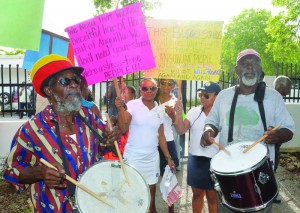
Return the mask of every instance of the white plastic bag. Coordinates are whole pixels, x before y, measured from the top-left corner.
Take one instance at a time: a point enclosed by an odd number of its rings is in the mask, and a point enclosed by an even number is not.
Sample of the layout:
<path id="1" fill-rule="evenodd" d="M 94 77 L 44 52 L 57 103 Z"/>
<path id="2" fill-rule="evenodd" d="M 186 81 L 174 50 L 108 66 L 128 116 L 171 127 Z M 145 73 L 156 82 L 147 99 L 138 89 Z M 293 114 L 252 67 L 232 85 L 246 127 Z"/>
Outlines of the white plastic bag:
<path id="1" fill-rule="evenodd" d="M 162 180 L 160 184 L 160 190 L 162 194 L 162 197 L 166 203 L 170 206 L 173 204 L 182 196 L 183 192 L 183 191 L 177 180 L 177 179 L 174 173 L 172 173 L 168 165 L 165 167 L 165 171 Z"/>

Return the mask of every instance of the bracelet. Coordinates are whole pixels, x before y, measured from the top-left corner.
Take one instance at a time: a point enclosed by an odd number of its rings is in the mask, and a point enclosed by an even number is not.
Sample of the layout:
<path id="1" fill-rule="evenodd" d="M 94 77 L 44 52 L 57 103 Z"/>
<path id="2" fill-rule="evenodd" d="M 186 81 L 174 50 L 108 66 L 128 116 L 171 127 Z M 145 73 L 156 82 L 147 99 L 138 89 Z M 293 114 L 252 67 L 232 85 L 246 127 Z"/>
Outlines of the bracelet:
<path id="1" fill-rule="evenodd" d="M 165 161 L 172 160 L 172 158 L 170 155 L 164 158 L 167 160 Z"/>

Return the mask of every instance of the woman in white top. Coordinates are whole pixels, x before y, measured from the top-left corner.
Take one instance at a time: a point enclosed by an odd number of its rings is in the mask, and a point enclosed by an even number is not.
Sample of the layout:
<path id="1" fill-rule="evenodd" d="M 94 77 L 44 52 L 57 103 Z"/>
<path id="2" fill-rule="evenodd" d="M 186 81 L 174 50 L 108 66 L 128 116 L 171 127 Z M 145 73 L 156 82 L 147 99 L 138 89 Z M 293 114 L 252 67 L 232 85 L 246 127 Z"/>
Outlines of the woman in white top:
<path id="1" fill-rule="evenodd" d="M 175 164 L 177 168 L 179 164 L 179 160 L 177 154 L 176 145 L 174 139 L 173 124 L 175 121 L 175 114 L 174 107 L 177 100 L 177 98 L 170 92 L 174 89 L 175 85 L 175 80 L 171 79 L 160 79 L 159 82 L 159 96 L 158 94 L 159 107 L 158 105 L 160 115 L 163 120 L 164 129 L 164 133 L 166 138 L 167 144 L 168 149 L 174 163 L 176 163 Z M 159 147 L 160 163 L 160 172 L 161 176 L 163 176 L 167 162 L 161 149 Z M 169 213 L 174 213 L 174 204 L 170 206 L 169 207 Z"/>
<path id="2" fill-rule="evenodd" d="M 204 124 L 206 117 L 210 111 L 217 95 L 221 90 L 220 86 L 216 83 L 212 82 L 206 82 L 202 88 L 198 89 L 201 102 L 202 105 L 191 109 L 184 120 L 179 115 L 178 122 L 174 125 L 179 134 L 184 134 L 190 129 L 191 138 L 189 144 L 189 153 L 187 171 L 187 183 L 192 189 L 193 195 L 192 202 L 193 212 L 195 213 L 202 212 L 204 204 L 204 197 L 206 194 L 209 212 L 218 213 L 218 203 L 217 194 L 214 188 L 214 183 L 211 178 L 210 174 L 210 164 L 211 158 L 220 150 L 215 146 L 211 146 L 204 148 L 200 146 L 200 140 L 203 132 Z M 182 104 L 178 100 L 175 106 L 176 114 L 181 115 L 182 113 Z"/>
<path id="3" fill-rule="evenodd" d="M 152 79 L 144 79 L 141 83 L 140 88 L 141 98 L 130 101 L 127 104 L 127 110 L 125 110 L 123 102 L 120 98 L 117 98 L 115 102 L 117 108 L 119 112 L 118 121 L 119 126 L 123 133 L 129 129 L 129 136 L 124 153 L 124 157 L 129 165 L 133 166 L 142 174 L 149 186 L 150 190 L 150 206 L 149 213 L 156 213 L 155 201 L 156 185 L 158 181 L 160 171 L 159 170 L 159 160 L 158 145 L 159 145 L 164 154 L 170 168 L 176 168 L 169 153 L 166 142 L 163 126 L 163 121 L 159 115 L 158 104 L 154 101 L 157 91 L 157 83 Z"/>

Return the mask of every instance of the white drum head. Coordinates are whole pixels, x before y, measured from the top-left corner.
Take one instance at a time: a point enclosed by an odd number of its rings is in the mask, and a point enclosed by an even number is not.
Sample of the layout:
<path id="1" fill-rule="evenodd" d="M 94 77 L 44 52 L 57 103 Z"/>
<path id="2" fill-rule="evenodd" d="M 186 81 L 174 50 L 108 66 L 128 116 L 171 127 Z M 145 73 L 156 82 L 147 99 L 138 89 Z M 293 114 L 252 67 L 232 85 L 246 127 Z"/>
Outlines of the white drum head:
<path id="1" fill-rule="evenodd" d="M 258 164 L 267 154 L 267 149 L 264 145 L 260 144 L 258 144 L 245 153 L 243 153 L 244 150 L 254 142 L 248 142 L 241 142 L 235 143 L 226 147 L 226 149 L 230 152 L 230 156 L 223 151 L 220 151 L 212 158 L 211 163 L 211 169 L 214 171 L 222 173 L 227 173 L 240 172 L 250 168 Z"/>
<path id="2" fill-rule="evenodd" d="M 106 213 L 113 213 L 136 212 L 145 213 L 148 211 L 150 203 L 150 194 L 148 185 L 140 174 L 132 167 L 126 164 L 125 165 L 127 173 L 129 178 L 130 186 L 127 183 L 122 170 L 118 161 L 105 161 L 95 164 L 83 173 L 78 182 L 97 194 L 97 195 L 116 208 L 113 208 L 101 202 L 77 187 L 75 196 L 77 205 L 79 211 L 85 213 L 97 212 Z"/>

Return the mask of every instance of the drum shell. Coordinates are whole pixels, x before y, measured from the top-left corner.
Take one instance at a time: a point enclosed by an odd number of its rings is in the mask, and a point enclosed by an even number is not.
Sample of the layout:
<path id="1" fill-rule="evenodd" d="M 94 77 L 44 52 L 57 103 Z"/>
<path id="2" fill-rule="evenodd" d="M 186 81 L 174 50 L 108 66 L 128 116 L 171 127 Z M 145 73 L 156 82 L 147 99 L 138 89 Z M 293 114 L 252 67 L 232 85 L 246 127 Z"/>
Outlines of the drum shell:
<path id="1" fill-rule="evenodd" d="M 246 170 L 240 171 L 239 172 L 225 173 L 219 172 L 212 169 L 212 171 L 215 181 L 220 187 L 222 199 L 225 205 L 231 209 L 236 211 L 245 212 L 255 211 L 260 210 L 268 206 L 277 195 L 278 193 L 278 186 L 272 167 L 272 165 L 268 156 L 265 156 L 258 164 Z M 268 177 L 268 181 L 265 184 L 260 181 L 260 175 L 265 175 Z"/>

